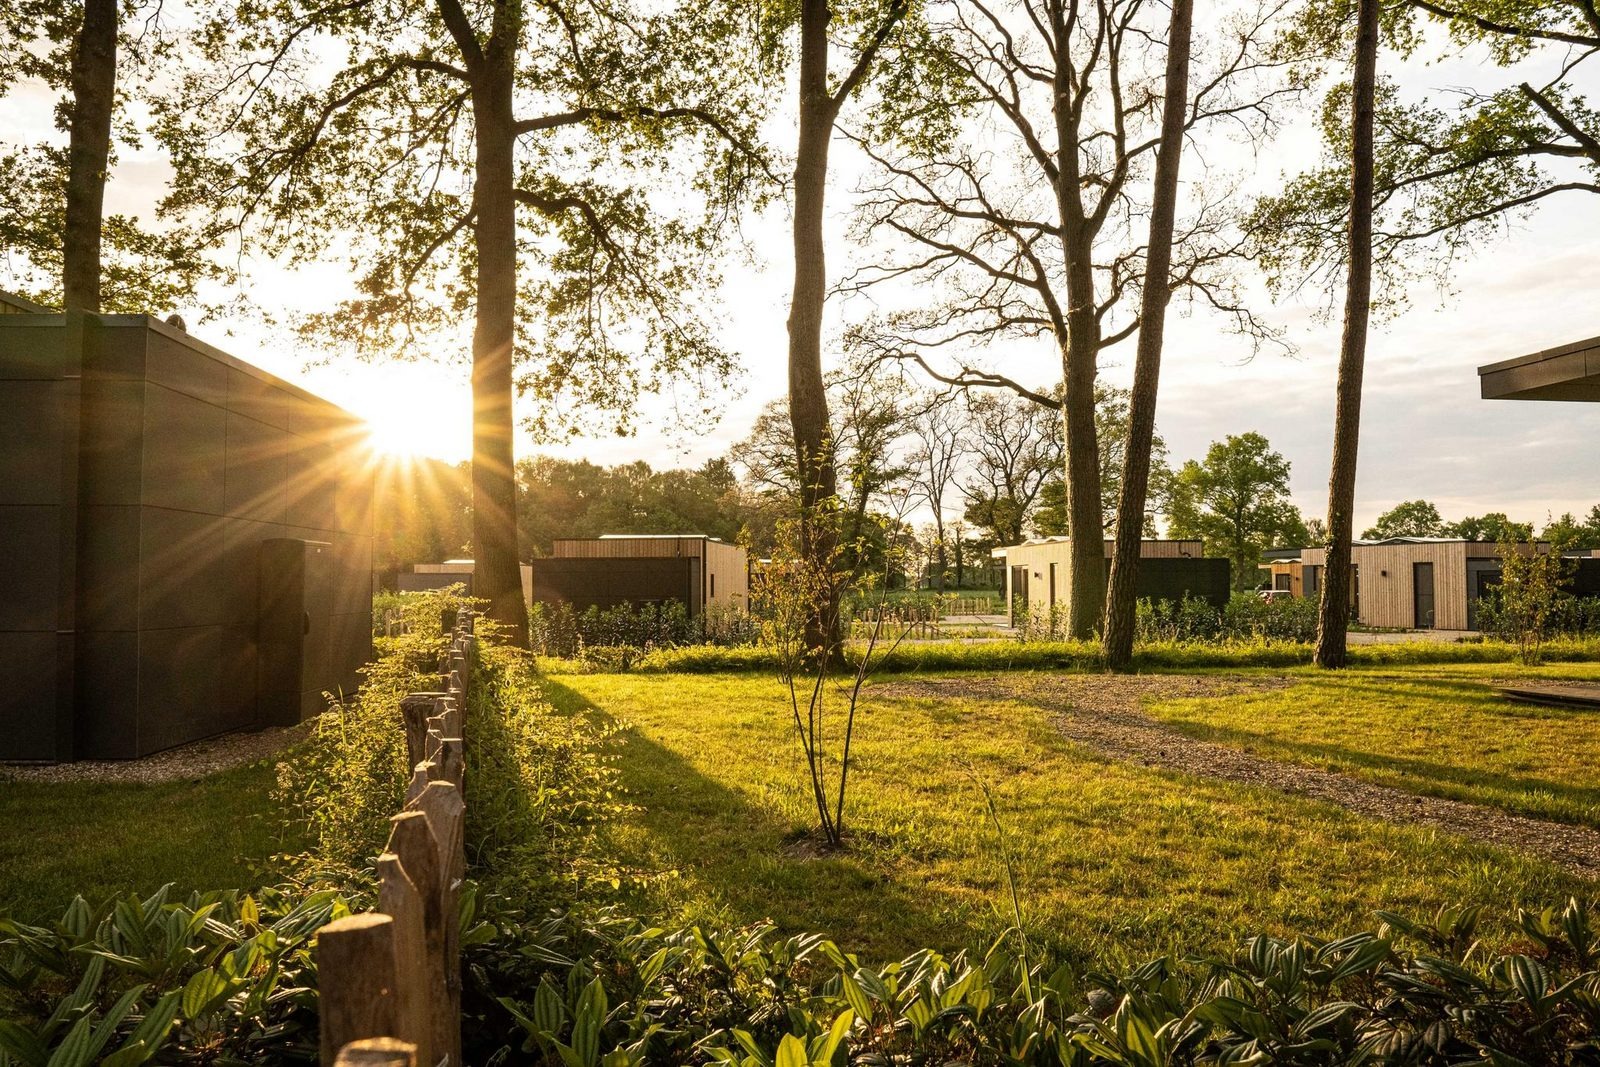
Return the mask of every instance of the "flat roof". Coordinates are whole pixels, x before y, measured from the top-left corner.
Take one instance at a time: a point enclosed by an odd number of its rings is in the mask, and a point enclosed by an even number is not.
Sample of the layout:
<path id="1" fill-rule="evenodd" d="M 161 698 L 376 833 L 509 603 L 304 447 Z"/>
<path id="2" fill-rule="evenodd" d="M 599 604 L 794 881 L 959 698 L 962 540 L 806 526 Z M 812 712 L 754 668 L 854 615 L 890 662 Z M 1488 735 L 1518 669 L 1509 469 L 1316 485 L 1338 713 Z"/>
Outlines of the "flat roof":
<path id="1" fill-rule="evenodd" d="M 18 312 L 34 314 L 43 314 L 50 313 L 55 310 L 36 303 L 9 291 L 0 290 L 0 306 L 9 307 Z"/>
<path id="2" fill-rule="evenodd" d="M 147 314 L 100 314 L 95 317 L 103 324 L 114 327 L 142 326 L 157 334 L 257 380 L 282 390 L 299 399 L 312 402 L 349 422 L 364 423 L 365 419 L 325 398 L 311 392 L 239 357 L 206 342 L 182 329 Z M 40 313 L 21 315 L 0 315 L 0 329 L 28 329 L 44 325 L 53 328 L 65 327 L 67 314 L 47 309 Z"/>
<path id="3" fill-rule="evenodd" d="M 1485 399 L 1538 400 L 1600 402 L 1600 337 L 1593 337 L 1478 367 L 1481 396 Z"/>

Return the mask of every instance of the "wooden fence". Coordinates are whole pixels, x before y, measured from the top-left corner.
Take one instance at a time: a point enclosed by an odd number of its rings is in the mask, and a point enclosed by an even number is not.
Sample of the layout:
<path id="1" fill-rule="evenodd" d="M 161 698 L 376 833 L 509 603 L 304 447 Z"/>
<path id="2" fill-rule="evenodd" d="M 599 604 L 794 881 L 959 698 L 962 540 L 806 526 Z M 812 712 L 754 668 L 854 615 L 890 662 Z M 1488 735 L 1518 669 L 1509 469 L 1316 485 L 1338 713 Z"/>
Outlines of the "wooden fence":
<path id="1" fill-rule="evenodd" d="M 937 603 L 912 603 L 871 606 L 861 612 L 855 620 L 853 637 L 868 637 L 881 619 L 884 634 L 916 639 L 933 639 L 941 636 L 941 610 Z"/>
<path id="2" fill-rule="evenodd" d="M 410 694 L 401 700 L 399 709 L 412 773 L 403 810 L 394 816 L 386 847 L 377 864 L 379 910 L 339 919 L 320 928 L 315 949 L 320 1003 L 320 1061 L 324 1067 L 459 1067 L 461 1060 L 461 981 L 458 902 L 464 871 L 464 731 L 467 702 L 473 685 L 477 654 L 474 615 L 465 609 L 457 614 L 446 660 L 441 666 L 442 691 Z"/>

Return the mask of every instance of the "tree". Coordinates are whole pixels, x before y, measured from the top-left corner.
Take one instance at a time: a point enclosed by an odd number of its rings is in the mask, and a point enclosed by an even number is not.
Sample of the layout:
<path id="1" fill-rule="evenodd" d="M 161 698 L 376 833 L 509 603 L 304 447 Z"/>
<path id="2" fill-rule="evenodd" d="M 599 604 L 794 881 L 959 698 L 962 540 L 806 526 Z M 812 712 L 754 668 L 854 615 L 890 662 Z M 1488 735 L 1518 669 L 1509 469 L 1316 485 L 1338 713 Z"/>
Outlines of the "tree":
<path id="1" fill-rule="evenodd" d="M 1560 540 L 1544 547 L 1533 540 L 1531 526 L 1508 524 L 1501 532 L 1499 543 L 1502 571 L 1496 594 L 1501 623 L 1516 636 L 1521 661 L 1526 667 L 1542 663 L 1542 647 L 1547 636 L 1549 619 L 1564 594 L 1563 588 L 1573 575 L 1577 563 L 1562 556 L 1571 545 Z"/>
<path id="2" fill-rule="evenodd" d="M 1140 324 L 1126 444 L 1121 463 L 1121 481 L 1105 611 L 1104 646 L 1109 667 L 1124 670 L 1132 660 L 1135 623 L 1136 583 L 1155 453 L 1155 421 L 1166 310 L 1171 294 L 1171 259 L 1187 101 L 1192 31 L 1192 0 L 1172 0 L 1161 138 L 1156 160 L 1146 268 L 1141 295 Z"/>
<path id="3" fill-rule="evenodd" d="M 1169 509 L 1169 537 L 1203 539 L 1207 555 L 1224 555 L 1231 561 L 1234 589 L 1245 590 L 1257 583 L 1257 566 L 1264 548 L 1277 544 L 1304 544 L 1307 540 L 1304 522 L 1289 498 L 1290 464 L 1260 433 L 1250 432 L 1212 443 L 1203 461 L 1188 460 L 1175 474 Z"/>
<path id="4" fill-rule="evenodd" d="M 169 46 L 161 31 L 159 5 L 113 0 L 20 0 L 0 10 L 0 96 L 33 79 L 58 93 L 57 124 L 67 135 L 67 145 L 8 143 L 0 153 L 0 236 L 12 285 L 40 302 L 88 312 L 149 312 L 192 297 L 197 281 L 218 271 L 199 254 L 200 239 L 175 224 L 153 232 L 128 215 L 104 216 L 104 200 L 119 141 L 127 144 L 132 134 L 114 129 L 119 95 L 142 95 L 154 60 L 165 55 Z M 142 13 L 136 38 L 123 31 L 123 18 Z"/>
<path id="5" fill-rule="evenodd" d="M 1479 516 L 1470 516 L 1455 522 L 1444 524 L 1440 530 L 1440 536 L 1480 542 L 1526 541 L 1528 525 L 1514 522 L 1503 512 L 1495 512 Z"/>
<path id="6" fill-rule="evenodd" d="M 1600 548 L 1600 505 L 1595 505 L 1581 522 L 1571 513 L 1566 513 L 1548 523 L 1541 534 L 1541 538 L 1552 543 L 1561 543 L 1577 549 L 1589 549 Z"/>
<path id="7" fill-rule="evenodd" d="M 1376 87 L 1375 259 L 1389 299 L 1404 300 L 1407 276 L 1417 267 L 1446 267 L 1454 257 L 1506 231 L 1507 220 L 1524 217 L 1545 200 L 1569 193 L 1600 193 L 1600 117 L 1586 99 L 1582 86 L 1600 46 L 1600 19 L 1593 4 L 1561 0 L 1405 0 L 1382 13 L 1389 40 L 1401 53 L 1413 53 L 1427 41 L 1426 23 L 1446 28 L 1451 49 L 1485 52 L 1504 69 L 1550 69 L 1549 79 L 1538 85 L 1528 79 L 1489 90 L 1467 87 L 1432 93 L 1420 104 L 1403 101 L 1396 86 L 1380 81 Z M 1350 131 L 1337 94 L 1324 114 L 1323 135 L 1333 158 L 1263 202 L 1261 256 L 1270 273 L 1332 277 L 1345 259 L 1339 236 L 1349 228 Z"/>
<path id="8" fill-rule="evenodd" d="M 834 493 L 824 502 L 806 503 L 804 480 L 800 477 L 786 398 L 768 404 L 757 418 L 749 435 L 733 447 L 730 458 L 754 487 L 788 501 L 791 511 L 825 508 L 837 545 L 830 549 L 830 558 L 842 559 L 854 570 L 872 555 L 862 551 L 861 538 L 878 538 L 883 533 L 871 516 L 874 507 L 884 505 L 887 493 L 904 485 L 912 472 L 897 455 L 912 414 L 897 376 L 870 369 L 866 371 L 844 370 L 828 377 L 829 407 L 838 412 L 837 426 L 830 436 L 830 463 L 845 476 L 842 495 L 836 477 Z M 800 545 L 816 531 L 804 523 L 795 531 Z"/>
<path id="9" fill-rule="evenodd" d="M 789 415 L 799 480 L 800 549 L 818 566 L 832 555 L 837 472 L 822 361 L 822 323 L 828 287 L 823 229 L 830 146 L 841 111 L 873 72 L 882 52 L 910 10 L 910 0 L 867 0 L 848 10 L 842 0 L 800 0 L 798 54 L 799 106 L 797 146 L 793 174 L 793 232 L 794 278 L 788 327 Z M 833 82 L 830 72 L 830 22 L 845 14 L 860 34 L 842 79 Z M 823 617 L 837 618 L 838 612 L 828 605 L 812 623 L 809 636 L 812 647 L 831 646 L 835 635 L 820 632 Z"/>
<path id="10" fill-rule="evenodd" d="M 1002 546 L 1020 543 L 1043 485 L 1060 470 L 1062 446 L 1059 421 L 1046 407 L 1003 393 L 983 393 L 969 397 L 971 470 L 961 489 L 968 502 L 963 516 Z"/>
<path id="11" fill-rule="evenodd" d="M 1099 488 L 1104 530 L 1109 534 L 1115 529 L 1125 462 L 1128 451 L 1130 420 L 1130 391 L 1101 383 L 1096 390 L 1096 433 L 1100 448 L 1100 477 Z M 1167 492 L 1172 475 L 1167 445 L 1161 436 L 1152 432 L 1147 480 L 1147 505 L 1138 528 L 1142 536 L 1156 536 L 1156 511 Z M 1065 536 L 1069 533 L 1066 484 L 1061 476 L 1054 476 L 1040 490 L 1038 508 L 1033 519 L 1034 532 L 1044 536 Z"/>
<path id="12" fill-rule="evenodd" d="M 1148 210 L 1135 181 L 1150 165 L 1162 141 L 1147 70 L 1162 28 L 1144 0 L 1104 0 L 1088 6 L 1059 0 L 1024 0 L 1004 7 L 975 2 L 931 4 L 920 54 L 948 88 L 949 100 L 976 113 L 964 131 L 922 128 L 928 107 L 918 99 L 903 122 L 919 131 L 897 155 L 867 146 L 883 177 L 867 189 L 862 230 L 892 236 L 907 250 L 855 278 L 853 287 L 910 283 L 915 305 L 863 330 L 863 342 L 884 359 L 911 360 L 937 381 L 960 388 L 1002 388 L 1054 413 L 1063 422 L 1065 503 L 1070 538 L 1068 628 L 1073 637 L 1088 638 L 1099 626 L 1105 591 L 1099 445 L 1095 430 L 1095 388 L 1101 352 L 1137 332 L 1135 300 L 1147 255 L 1136 221 Z M 1264 332 L 1233 290 L 1229 265 L 1235 245 L 1226 192 L 1200 197 L 1176 238 L 1171 285 L 1191 291 L 1258 336 Z M 1246 127 L 1268 115 L 1273 91 L 1246 99 L 1240 88 L 1273 63 L 1257 50 L 1271 4 L 1234 25 L 1183 116 L 1184 135 L 1222 115 Z M 1001 341 L 1050 337 L 1062 370 L 1058 388 L 1036 391 L 974 351 Z M 1002 131 L 998 153 L 991 125 Z"/>
<path id="13" fill-rule="evenodd" d="M 907 463 L 910 468 L 914 495 L 928 506 L 933 516 L 934 565 L 933 576 L 935 588 L 942 589 L 949 562 L 949 543 L 945 520 L 946 500 L 955 481 L 965 450 L 963 439 L 965 425 L 960 413 L 947 396 L 935 395 L 923 399 L 909 425 L 909 435 L 913 443 Z M 959 543 L 957 549 L 957 586 L 960 582 Z"/>
<path id="14" fill-rule="evenodd" d="M 292 262 L 310 260 L 336 246 L 352 257 L 358 293 L 305 325 L 312 334 L 371 353 L 413 353 L 471 317 L 475 589 L 516 642 L 525 640 L 526 620 L 518 567 L 513 400 L 519 390 L 548 402 L 530 414 L 530 428 L 544 434 L 610 413 L 623 431 L 634 394 L 692 375 L 715 381 L 731 364 L 685 295 L 711 273 L 705 260 L 726 214 L 762 174 L 750 129 L 754 107 L 727 9 L 712 5 L 592 5 L 494 0 L 465 7 L 457 0 L 395 5 L 288 0 L 218 12 L 195 42 L 208 66 L 188 79 L 163 127 L 179 152 L 177 201 L 228 213 L 230 226 Z M 637 174 L 647 164 L 658 179 L 682 166 L 673 199 L 652 198 Z M 718 77 L 702 61 L 709 44 L 724 49 Z"/>
<path id="15" fill-rule="evenodd" d="M 1401 503 L 1381 514 L 1374 525 L 1363 532 L 1362 538 L 1376 540 L 1399 537 L 1441 537 L 1444 523 L 1435 505 L 1428 501 L 1420 499 Z"/>
<path id="16" fill-rule="evenodd" d="M 1337 384 L 1332 466 L 1329 485 L 1328 525 L 1329 537 L 1321 596 L 1315 662 L 1327 670 L 1346 666 L 1354 501 L 1357 468 L 1362 387 L 1372 296 L 1374 164 L 1373 136 L 1380 6 L 1379 0 L 1356 0 L 1357 17 L 1353 80 L 1350 93 L 1351 119 L 1351 169 L 1347 288 Z"/>
<path id="17" fill-rule="evenodd" d="M 1305 520 L 1306 537 L 1301 547 L 1325 547 L 1328 541 L 1328 532 L 1325 520 L 1319 517 L 1312 516 Z"/>

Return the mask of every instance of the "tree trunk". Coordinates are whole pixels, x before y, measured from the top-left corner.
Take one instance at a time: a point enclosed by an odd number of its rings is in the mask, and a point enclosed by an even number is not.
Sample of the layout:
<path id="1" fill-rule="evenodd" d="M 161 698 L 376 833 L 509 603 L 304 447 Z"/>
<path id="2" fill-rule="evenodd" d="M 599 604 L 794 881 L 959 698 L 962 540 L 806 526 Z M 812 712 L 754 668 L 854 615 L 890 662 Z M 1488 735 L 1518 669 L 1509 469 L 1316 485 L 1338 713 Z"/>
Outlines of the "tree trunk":
<path id="1" fill-rule="evenodd" d="M 1067 630 L 1074 639 L 1093 639 L 1105 601 L 1106 579 L 1094 391 L 1100 335 L 1093 267 L 1094 234 L 1081 202 L 1078 115 L 1070 104 L 1077 90 L 1067 55 L 1059 55 L 1054 73 L 1056 148 L 1059 176 L 1055 190 L 1060 221 L 1066 288 L 1066 337 L 1057 339 L 1061 351 L 1064 391 L 1062 406 L 1067 523 L 1069 540 Z M 1055 39 L 1064 50 L 1070 34 L 1061 5 L 1053 4 L 1050 9 Z"/>
<path id="2" fill-rule="evenodd" d="M 112 113 L 115 97 L 118 21 L 118 0 L 86 0 L 79 34 L 72 56 L 68 160 L 63 241 L 63 308 L 98 313 L 101 305 L 101 240 L 104 194 L 108 175 Z"/>
<path id="3" fill-rule="evenodd" d="M 789 385 L 790 413 L 800 485 L 802 549 L 816 567 L 830 566 L 837 535 L 834 512 L 837 482 L 821 356 L 821 338 L 826 290 L 823 221 L 828 158 L 835 108 L 827 83 L 829 6 L 827 0 L 803 0 L 801 15 L 799 133 L 794 175 L 794 214 L 793 231 L 795 276 L 789 322 Z M 831 649 L 836 642 L 836 621 L 832 603 L 820 606 L 808 623 L 806 636 L 808 647 Z"/>
<path id="4" fill-rule="evenodd" d="M 1171 295 L 1170 266 L 1187 103 L 1188 77 L 1192 30 L 1192 0 L 1172 0 L 1161 140 L 1157 155 L 1146 273 L 1143 286 L 1138 344 L 1130 402 L 1129 423 L 1117 513 L 1114 548 L 1107 595 L 1104 647 L 1108 666 L 1120 670 L 1131 664 L 1136 620 L 1136 583 L 1144 524 L 1166 314 Z"/>
<path id="5" fill-rule="evenodd" d="M 1352 166 L 1347 293 L 1338 377 L 1333 455 L 1329 489 L 1328 544 L 1320 606 L 1315 661 L 1320 668 L 1336 669 L 1346 666 L 1350 595 L 1350 565 L 1361 402 L 1372 283 L 1372 228 L 1374 185 L 1374 119 L 1379 20 L 1379 0 L 1359 0 L 1352 98 Z"/>
<path id="6" fill-rule="evenodd" d="M 511 56 L 492 52 L 474 86 L 473 102 L 476 127 L 475 194 L 476 212 L 477 302 L 473 349 L 473 455 L 471 468 L 473 507 L 474 595 L 489 601 L 489 617 L 507 628 L 507 638 L 520 647 L 527 644 L 527 609 L 521 584 L 514 469 L 513 365 L 516 304 L 516 224 L 514 191 L 513 68 Z"/>
<path id="7" fill-rule="evenodd" d="M 1097 370 L 1098 325 L 1075 320 L 1094 319 L 1072 310 L 1069 314 L 1069 344 L 1063 359 L 1066 387 L 1062 410 L 1065 446 L 1064 460 L 1070 549 L 1066 627 L 1072 639 L 1091 640 L 1099 627 L 1106 589 L 1104 534 L 1099 488 L 1098 440 L 1094 419 L 1093 391 Z"/>

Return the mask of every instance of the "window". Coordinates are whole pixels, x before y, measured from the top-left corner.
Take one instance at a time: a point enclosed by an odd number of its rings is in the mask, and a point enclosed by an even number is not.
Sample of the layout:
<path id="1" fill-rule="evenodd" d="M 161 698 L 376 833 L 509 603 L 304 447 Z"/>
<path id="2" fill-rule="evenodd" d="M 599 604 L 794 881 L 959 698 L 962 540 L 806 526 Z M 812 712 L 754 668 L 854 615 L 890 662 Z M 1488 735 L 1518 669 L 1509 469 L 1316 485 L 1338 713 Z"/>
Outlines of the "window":
<path id="1" fill-rule="evenodd" d="M 713 572 L 709 577 L 709 592 L 710 598 L 714 599 L 716 595 L 715 582 L 715 575 Z"/>

